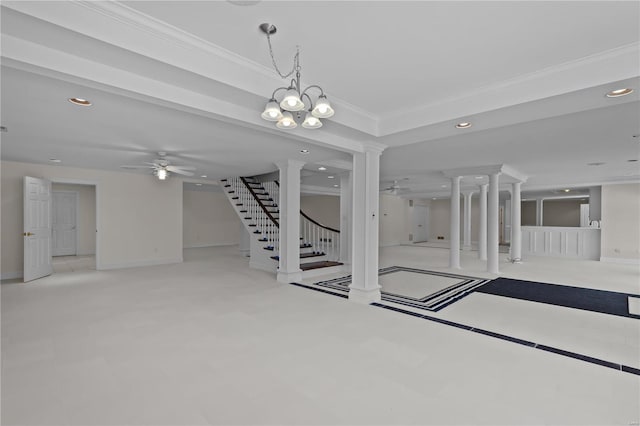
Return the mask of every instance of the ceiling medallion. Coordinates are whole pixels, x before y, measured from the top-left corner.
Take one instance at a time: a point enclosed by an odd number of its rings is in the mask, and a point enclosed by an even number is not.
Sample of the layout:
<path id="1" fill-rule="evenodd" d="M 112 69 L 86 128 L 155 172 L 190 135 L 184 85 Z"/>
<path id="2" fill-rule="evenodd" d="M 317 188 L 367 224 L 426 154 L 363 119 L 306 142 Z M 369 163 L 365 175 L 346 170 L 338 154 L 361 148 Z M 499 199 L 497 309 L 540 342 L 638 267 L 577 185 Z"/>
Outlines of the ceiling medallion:
<path id="1" fill-rule="evenodd" d="M 276 127 L 287 130 L 296 128 L 303 115 L 303 110 L 307 111 L 301 124 L 303 128 L 314 129 L 321 128 L 323 124 L 320 119 L 333 116 L 334 112 L 321 87 L 317 85 L 311 85 L 302 90 L 300 74 L 301 68 L 299 61 L 299 46 L 294 57 L 292 70 L 285 74 L 278 68 L 275 60 L 271 43 L 271 35 L 275 34 L 277 30 L 275 26 L 264 22 L 258 27 L 266 35 L 268 43 L 270 56 L 275 70 L 281 78 L 286 79 L 295 74 L 295 78 L 291 80 L 289 86 L 275 89 L 261 116 L 264 120 L 276 122 Z M 315 96 L 315 103 L 310 94 L 313 88 L 320 93 Z M 280 101 L 276 98 L 276 94 L 284 90 L 284 95 Z"/>

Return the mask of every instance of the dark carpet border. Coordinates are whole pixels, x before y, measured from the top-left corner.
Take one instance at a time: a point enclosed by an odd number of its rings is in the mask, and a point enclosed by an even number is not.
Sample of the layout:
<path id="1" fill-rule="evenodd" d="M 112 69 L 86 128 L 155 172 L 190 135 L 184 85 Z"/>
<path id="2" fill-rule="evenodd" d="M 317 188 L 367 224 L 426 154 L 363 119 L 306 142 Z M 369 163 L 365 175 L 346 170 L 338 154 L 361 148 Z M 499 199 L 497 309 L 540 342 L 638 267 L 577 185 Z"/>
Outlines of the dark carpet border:
<path id="1" fill-rule="evenodd" d="M 506 341 L 537 349 L 589 363 L 635 375 L 640 376 L 640 369 L 624 365 L 561 349 L 545 345 L 490 331 L 473 327 L 439 318 L 429 316 L 395 307 L 374 302 L 369 305 L 377 307 L 434 322 L 484 335 Z M 303 284 L 292 282 L 290 284 L 339 297 L 347 300 L 349 295 L 336 293 L 323 289 Z"/>

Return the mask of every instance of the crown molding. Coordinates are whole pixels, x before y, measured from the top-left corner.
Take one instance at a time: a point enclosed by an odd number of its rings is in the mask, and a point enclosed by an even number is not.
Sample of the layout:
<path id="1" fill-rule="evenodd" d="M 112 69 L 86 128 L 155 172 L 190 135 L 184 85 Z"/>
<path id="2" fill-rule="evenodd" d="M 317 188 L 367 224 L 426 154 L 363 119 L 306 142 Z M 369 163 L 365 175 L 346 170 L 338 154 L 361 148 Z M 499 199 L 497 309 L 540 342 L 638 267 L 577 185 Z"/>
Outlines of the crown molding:
<path id="1" fill-rule="evenodd" d="M 117 1 L 96 1 L 76 0 L 63 2 L 3 2 L 2 6 L 15 11 L 55 25 L 62 28 L 123 49 L 134 53 L 193 73 L 264 98 L 265 103 L 274 87 L 282 86 L 282 82 L 271 69 L 176 27 L 138 11 Z M 328 91 L 332 103 L 341 112 L 333 117 L 332 121 L 355 129 L 373 136 L 377 135 L 378 121 L 377 116 L 334 96 Z M 260 110 L 253 113 L 259 115 Z"/>
<path id="2" fill-rule="evenodd" d="M 402 110 L 380 117 L 379 128 L 379 137 L 444 122 L 469 121 L 469 117 L 482 113 L 568 93 L 608 83 L 632 78 L 640 76 L 638 65 L 640 61 L 640 42 L 636 42 L 574 60 L 544 68 L 540 70 L 488 85 L 466 93 L 406 110 Z"/>

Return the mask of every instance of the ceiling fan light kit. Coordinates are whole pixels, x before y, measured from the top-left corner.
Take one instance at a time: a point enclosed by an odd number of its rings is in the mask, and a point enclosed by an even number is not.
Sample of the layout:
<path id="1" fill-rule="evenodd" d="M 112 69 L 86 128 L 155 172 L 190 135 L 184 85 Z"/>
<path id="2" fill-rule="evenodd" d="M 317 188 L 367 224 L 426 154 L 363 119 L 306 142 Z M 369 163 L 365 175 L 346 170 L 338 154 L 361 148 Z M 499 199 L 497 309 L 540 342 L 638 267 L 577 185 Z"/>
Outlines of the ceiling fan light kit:
<path id="1" fill-rule="evenodd" d="M 299 47 L 296 51 L 292 70 L 285 74 L 281 72 L 276 63 L 271 42 L 271 35 L 275 34 L 277 30 L 275 26 L 264 22 L 258 27 L 267 36 L 270 56 L 275 70 L 281 78 L 286 79 L 295 74 L 288 87 L 280 87 L 274 90 L 261 115 L 264 120 L 276 122 L 276 127 L 285 130 L 295 129 L 298 125 L 298 121 L 302 121 L 301 126 L 306 129 L 317 129 L 323 126 L 321 119 L 329 118 L 334 115 L 334 111 L 322 88 L 317 85 L 311 85 L 302 90 L 299 57 Z M 314 101 L 310 94 L 314 90 L 319 92 Z M 281 92 L 285 93 L 279 102 L 276 96 Z M 304 110 L 308 111 L 302 120 Z"/>
<path id="2" fill-rule="evenodd" d="M 166 180 L 170 175 L 172 173 L 188 176 L 192 176 L 194 175 L 193 171 L 197 168 L 190 166 L 180 166 L 172 165 L 167 158 L 167 152 L 159 152 L 158 155 L 160 157 L 152 162 L 145 162 L 146 165 L 137 166 L 127 165 L 120 166 L 121 168 L 128 169 L 151 169 L 153 175 L 157 177 L 160 180 Z"/>

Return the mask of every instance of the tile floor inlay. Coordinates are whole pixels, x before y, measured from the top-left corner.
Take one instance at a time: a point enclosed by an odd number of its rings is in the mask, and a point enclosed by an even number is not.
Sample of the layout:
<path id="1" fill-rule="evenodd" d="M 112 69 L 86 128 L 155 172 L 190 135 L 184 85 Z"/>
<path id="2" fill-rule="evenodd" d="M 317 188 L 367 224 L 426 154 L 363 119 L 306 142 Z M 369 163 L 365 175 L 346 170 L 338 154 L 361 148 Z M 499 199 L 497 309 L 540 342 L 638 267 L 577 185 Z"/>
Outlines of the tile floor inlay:
<path id="1" fill-rule="evenodd" d="M 454 274 L 397 266 L 392 266 L 379 270 L 379 282 L 381 286 L 382 300 L 431 311 L 438 311 L 443 308 L 471 293 L 477 288 L 488 282 L 486 279 Z M 351 281 L 351 275 L 343 277 L 314 283 L 315 285 L 329 288 L 342 292 L 348 292 Z"/>

